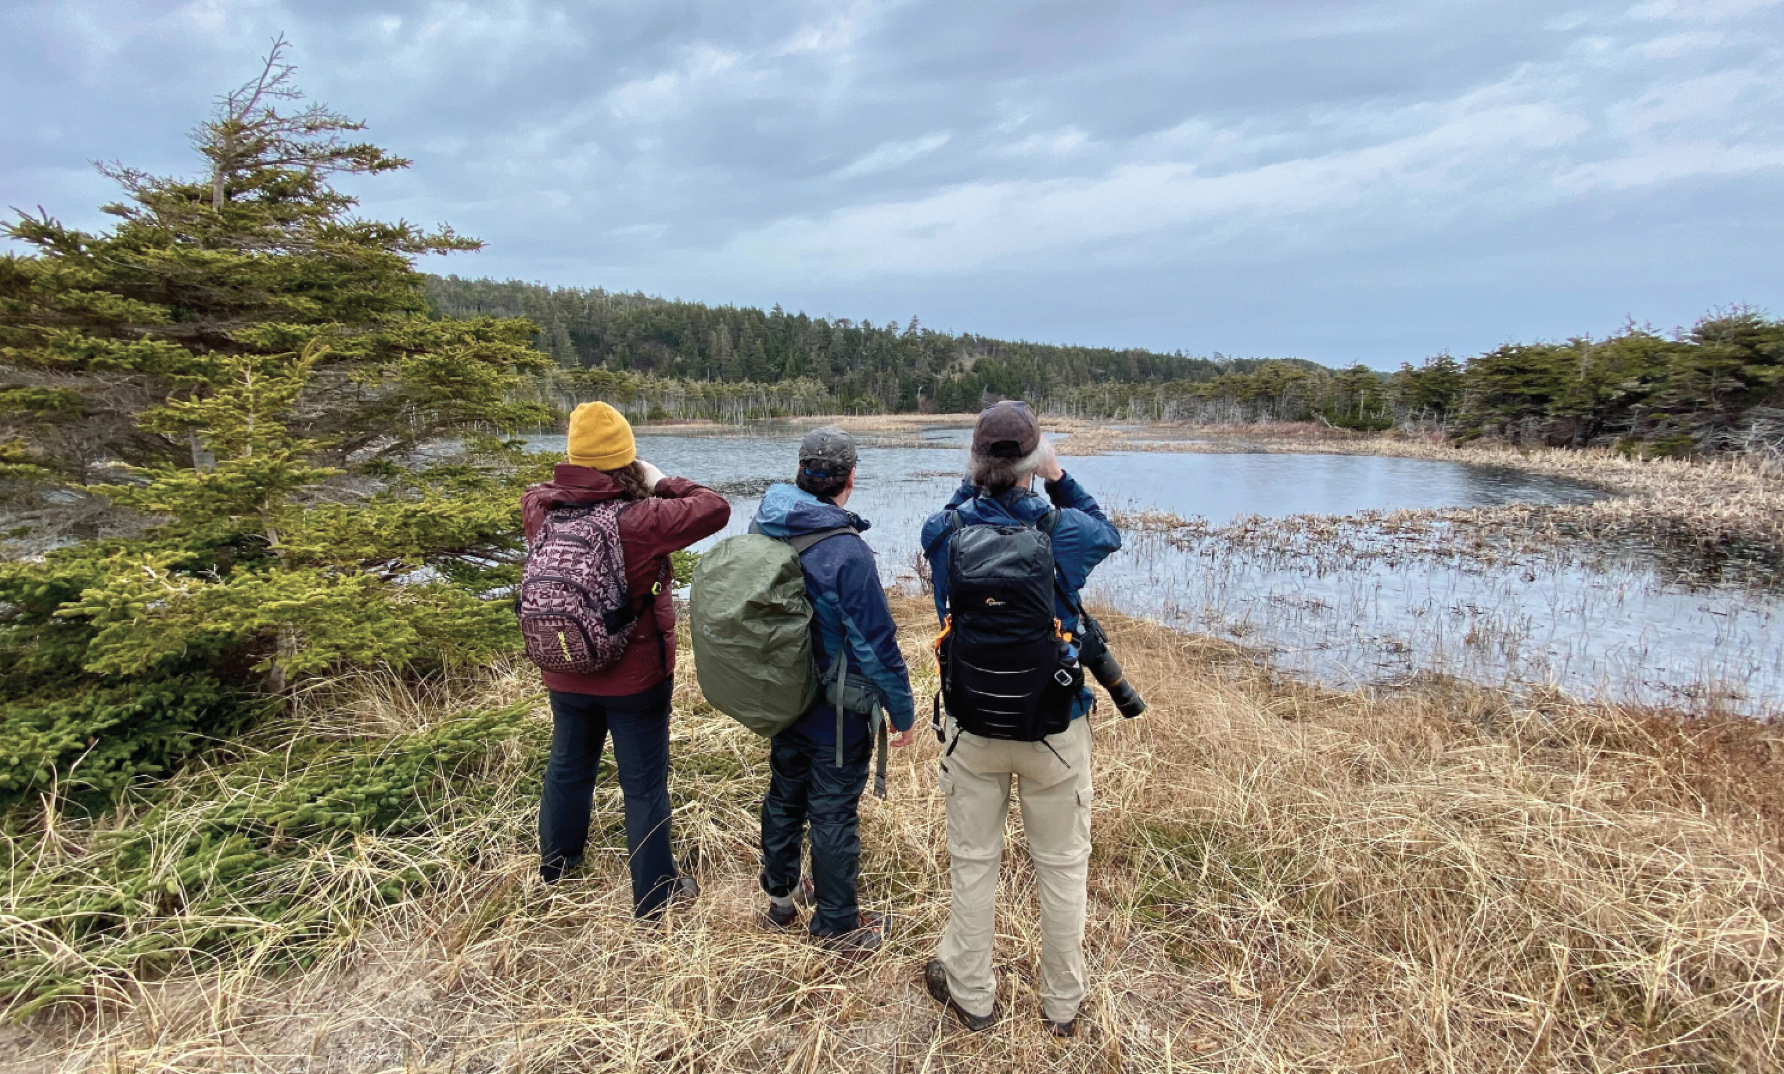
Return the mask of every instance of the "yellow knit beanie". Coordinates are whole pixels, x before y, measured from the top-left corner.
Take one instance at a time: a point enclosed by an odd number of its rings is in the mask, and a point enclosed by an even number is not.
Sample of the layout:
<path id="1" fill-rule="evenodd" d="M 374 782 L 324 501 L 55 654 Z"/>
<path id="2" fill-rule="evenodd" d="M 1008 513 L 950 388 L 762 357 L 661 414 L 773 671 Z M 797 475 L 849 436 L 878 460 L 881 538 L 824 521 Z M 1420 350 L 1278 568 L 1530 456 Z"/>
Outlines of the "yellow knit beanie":
<path id="1" fill-rule="evenodd" d="M 604 470 L 619 469 L 632 463 L 637 456 L 633 432 L 628 422 L 618 411 L 605 402 L 589 402 L 576 407 L 570 418 L 567 446 L 568 461 L 575 465 Z"/>

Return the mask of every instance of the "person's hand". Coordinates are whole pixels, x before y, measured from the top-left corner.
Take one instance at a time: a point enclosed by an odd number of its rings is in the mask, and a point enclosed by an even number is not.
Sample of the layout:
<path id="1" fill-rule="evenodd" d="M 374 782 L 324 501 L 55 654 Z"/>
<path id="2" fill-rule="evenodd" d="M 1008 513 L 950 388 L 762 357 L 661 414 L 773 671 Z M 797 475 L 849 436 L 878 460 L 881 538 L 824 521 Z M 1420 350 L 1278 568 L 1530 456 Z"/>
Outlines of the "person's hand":
<path id="1" fill-rule="evenodd" d="M 916 729 L 914 725 L 910 730 L 900 732 L 890 737 L 888 741 L 890 746 L 896 748 L 901 748 L 909 746 L 914 739 Z"/>
<path id="2" fill-rule="evenodd" d="M 1050 439 L 1042 436 L 1041 443 L 1044 450 L 1042 459 L 1036 469 L 1036 474 L 1046 481 L 1054 481 L 1062 477 L 1064 473 L 1058 462 L 1054 446 Z"/>
<path id="3" fill-rule="evenodd" d="M 643 474 L 644 482 L 648 488 L 654 492 L 657 484 L 663 480 L 665 476 L 662 471 L 653 464 L 640 458 L 638 462 Z"/>

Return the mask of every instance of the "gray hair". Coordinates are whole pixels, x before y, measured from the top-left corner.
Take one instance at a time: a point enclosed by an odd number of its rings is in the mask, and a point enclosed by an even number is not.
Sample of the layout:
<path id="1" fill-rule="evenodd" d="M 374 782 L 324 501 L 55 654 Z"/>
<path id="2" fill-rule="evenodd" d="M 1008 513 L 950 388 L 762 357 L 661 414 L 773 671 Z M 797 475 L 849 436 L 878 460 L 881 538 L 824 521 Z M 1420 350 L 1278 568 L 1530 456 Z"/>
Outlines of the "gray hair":
<path id="1" fill-rule="evenodd" d="M 1046 456 L 1048 444 L 1044 437 L 1031 452 L 1018 458 L 999 457 L 969 452 L 967 477 L 972 484 L 992 494 L 996 494 L 1023 483 L 1039 468 Z"/>

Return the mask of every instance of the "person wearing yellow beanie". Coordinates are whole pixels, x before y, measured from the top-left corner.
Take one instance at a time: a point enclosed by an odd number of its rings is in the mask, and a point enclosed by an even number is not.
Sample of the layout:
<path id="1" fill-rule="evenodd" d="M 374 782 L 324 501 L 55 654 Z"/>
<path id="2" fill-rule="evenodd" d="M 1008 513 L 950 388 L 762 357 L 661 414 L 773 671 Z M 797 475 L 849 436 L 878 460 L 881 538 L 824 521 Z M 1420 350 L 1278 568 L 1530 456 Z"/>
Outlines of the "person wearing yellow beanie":
<path id="1" fill-rule="evenodd" d="M 571 464 L 601 470 L 616 470 L 630 465 L 637 457 L 634 434 L 626 418 L 608 403 L 596 401 L 577 405 L 570 418 L 567 445 L 568 460 Z"/>
<path id="2" fill-rule="evenodd" d="M 633 431 L 623 416 L 605 402 L 578 405 L 571 416 L 564 460 L 554 467 L 552 480 L 528 488 L 521 501 L 522 528 L 530 551 L 536 553 L 554 514 L 621 501 L 622 509 L 604 518 L 617 532 L 619 557 L 601 553 L 607 568 L 624 572 L 625 607 L 634 611 L 631 636 L 615 664 L 587 672 L 541 668 L 553 719 L 552 739 L 544 775 L 539 812 L 540 880 L 551 885 L 579 868 L 588 840 L 597 772 L 609 738 L 624 805 L 627 854 L 635 913 L 642 918 L 659 918 L 671 902 L 684 902 L 699 895 L 696 878 L 681 874 L 673 847 L 669 788 L 671 698 L 675 684 L 676 618 L 671 577 L 673 553 L 724 529 L 730 518 L 730 504 L 715 491 L 685 477 L 667 476 L 637 454 Z"/>

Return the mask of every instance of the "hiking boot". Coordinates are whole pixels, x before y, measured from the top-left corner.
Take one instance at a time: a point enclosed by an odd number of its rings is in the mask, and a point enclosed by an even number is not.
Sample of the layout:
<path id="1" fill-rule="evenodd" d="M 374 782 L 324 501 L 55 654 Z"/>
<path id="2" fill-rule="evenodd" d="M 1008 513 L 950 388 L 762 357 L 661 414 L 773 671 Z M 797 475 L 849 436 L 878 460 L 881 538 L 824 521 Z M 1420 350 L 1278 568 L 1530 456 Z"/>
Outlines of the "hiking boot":
<path id="1" fill-rule="evenodd" d="M 983 1016 L 973 1015 L 961 1008 L 952 997 L 944 964 L 938 959 L 932 959 L 924 966 L 924 979 L 927 990 L 933 999 L 942 1004 L 969 1030 L 976 1033 L 988 1031 L 995 1023 L 997 1014 L 995 1006 L 990 1014 Z"/>
<path id="2" fill-rule="evenodd" d="M 1074 1038 L 1077 1034 L 1077 1017 L 1061 1022 L 1043 1017 L 1042 1021 L 1045 1028 L 1050 1035 L 1056 1038 Z"/>
<path id="3" fill-rule="evenodd" d="M 798 926 L 800 919 L 799 911 L 795 905 L 789 903 L 784 909 L 771 900 L 767 910 L 762 915 L 763 922 L 769 928 L 782 931 L 789 931 Z"/>
<path id="4" fill-rule="evenodd" d="M 866 957 L 877 951 L 883 944 L 881 915 L 864 911 L 859 911 L 857 928 L 843 934 L 817 937 L 821 945 L 837 953 L 853 957 Z"/>
<path id="5" fill-rule="evenodd" d="M 683 907 L 693 903 L 699 898 L 701 891 L 700 887 L 696 879 L 690 876 L 681 876 L 675 882 L 668 899 L 669 903 L 678 907 Z"/>
<path id="6" fill-rule="evenodd" d="M 542 882 L 548 886 L 557 884 L 560 879 L 568 877 L 572 878 L 579 872 L 583 859 L 580 854 L 572 858 L 557 858 L 541 861 L 539 872 Z"/>
<path id="7" fill-rule="evenodd" d="M 771 900 L 768 908 L 763 915 L 763 921 L 768 927 L 778 930 L 790 930 L 798 925 L 800 918 L 798 907 L 811 908 L 815 901 L 815 889 L 813 881 L 809 876 L 802 876 L 790 893 L 792 902 L 783 910 Z"/>

